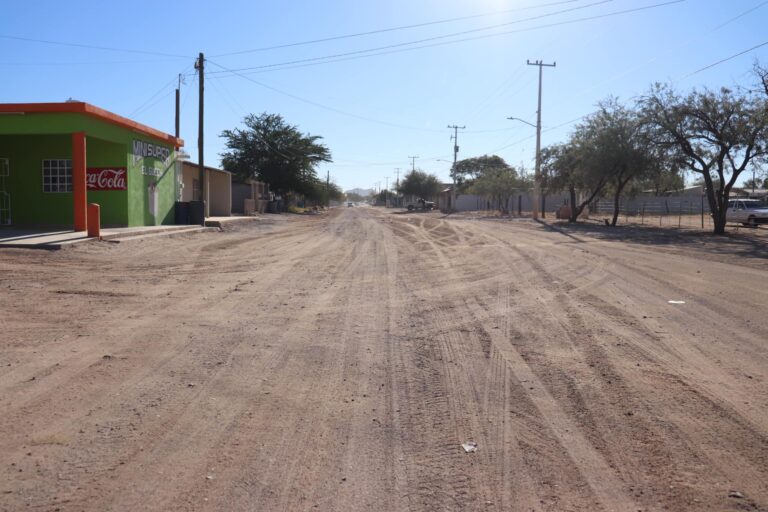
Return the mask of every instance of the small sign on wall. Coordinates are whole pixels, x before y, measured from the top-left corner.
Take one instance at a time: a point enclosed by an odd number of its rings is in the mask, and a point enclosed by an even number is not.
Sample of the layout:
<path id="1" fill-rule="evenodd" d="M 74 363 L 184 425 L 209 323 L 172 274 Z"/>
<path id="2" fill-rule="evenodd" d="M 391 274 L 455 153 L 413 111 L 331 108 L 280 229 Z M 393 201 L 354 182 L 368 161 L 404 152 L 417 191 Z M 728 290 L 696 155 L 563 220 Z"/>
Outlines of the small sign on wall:
<path id="1" fill-rule="evenodd" d="M 104 190 L 127 190 L 127 167 L 99 167 L 97 168 L 87 168 L 87 189 L 95 191 Z"/>

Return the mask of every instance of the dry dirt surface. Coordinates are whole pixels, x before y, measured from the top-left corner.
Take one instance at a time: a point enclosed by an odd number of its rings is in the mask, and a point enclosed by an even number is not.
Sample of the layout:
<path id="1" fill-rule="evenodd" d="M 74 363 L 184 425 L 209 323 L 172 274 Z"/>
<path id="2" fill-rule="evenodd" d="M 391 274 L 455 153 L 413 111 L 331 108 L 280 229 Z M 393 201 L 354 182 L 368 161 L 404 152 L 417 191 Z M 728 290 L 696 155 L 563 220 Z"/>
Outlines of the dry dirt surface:
<path id="1" fill-rule="evenodd" d="M 93 243 L 58 252 L 1 250 L 0 260 L 0 510 L 7 511 L 406 511 L 721 511 L 768 510 L 768 264 L 765 235 L 745 231 L 720 239 L 708 235 L 586 226 L 574 228 L 530 221 L 443 218 L 440 214 L 397 214 L 374 208 L 343 208 L 321 216 L 279 216 L 219 232 L 111 243 Z"/>

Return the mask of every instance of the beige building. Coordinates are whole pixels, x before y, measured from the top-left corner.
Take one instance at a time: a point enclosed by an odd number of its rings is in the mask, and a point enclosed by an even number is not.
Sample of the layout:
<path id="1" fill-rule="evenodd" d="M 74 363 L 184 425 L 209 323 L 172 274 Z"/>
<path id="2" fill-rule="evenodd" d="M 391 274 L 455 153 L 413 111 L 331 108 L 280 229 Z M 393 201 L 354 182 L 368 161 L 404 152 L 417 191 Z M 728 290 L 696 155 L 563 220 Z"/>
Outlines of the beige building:
<path id="1" fill-rule="evenodd" d="M 249 215 L 256 213 L 265 213 L 271 196 L 269 192 L 269 188 L 267 184 L 253 179 L 249 179 L 244 182 L 232 184 L 232 212 L 240 214 Z"/>
<path id="2" fill-rule="evenodd" d="M 230 216 L 232 212 L 232 174 L 220 169 L 205 166 L 205 173 L 206 217 L 213 216 Z M 197 164 L 185 161 L 182 165 L 182 177 L 180 191 L 180 201 L 187 202 L 200 199 L 199 167 Z"/>

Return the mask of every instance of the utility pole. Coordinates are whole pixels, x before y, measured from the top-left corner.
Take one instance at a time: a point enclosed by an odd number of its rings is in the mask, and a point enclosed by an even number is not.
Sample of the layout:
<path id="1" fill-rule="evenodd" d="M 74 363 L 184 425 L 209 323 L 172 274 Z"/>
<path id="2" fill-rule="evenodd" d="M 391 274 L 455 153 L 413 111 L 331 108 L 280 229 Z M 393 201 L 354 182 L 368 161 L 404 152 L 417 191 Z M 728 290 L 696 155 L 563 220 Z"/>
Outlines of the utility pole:
<path id="1" fill-rule="evenodd" d="M 458 140 L 458 129 L 466 129 L 466 126 L 448 125 L 448 128 L 454 130 L 454 135 L 451 136 L 451 140 L 453 140 L 454 144 L 453 150 L 454 154 L 452 170 L 451 174 L 452 176 L 453 185 L 451 191 L 451 203 L 449 211 L 455 210 L 456 196 L 456 181 L 454 175 L 454 171 L 457 161 L 457 156 L 459 151 Z"/>
<path id="2" fill-rule="evenodd" d="M 198 177 L 200 185 L 200 199 L 204 201 L 203 206 L 202 225 L 205 225 L 205 217 L 207 216 L 208 204 L 206 197 L 207 187 L 205 186 L 204 163 L 204 61 L 205 63 L 204 55 L 201 51 L 194 68 L 198 70 L 199 76 L 199 114 L 198 137 Z"/>
<path id="3" fill-rule="evenodd" d="M 395 168 L 396 172 L 396 191 L 395 202 L 397 207 L 400 207 L 401 205 L 399 193 L 399 176 L 401 168 Z"/>
<path id="4" fill-rule="evenodd" d="M 388 182 L 389 176 L 385 177 L 385 207 L 388 207 L 389 205 L 389 199 Z"/>
<path id="5" fill-rule="evenodd" d="M 538 97 L 537 122 L 536 131 L 536 154 L 534 180 L 534 191 L 532 201 L 532 214 L 534 219 L 538 219 L 540 197 L 541 163 L 541 110 L 542 88 L 542 71 L 543 67 L 556 67 L 556 62 L 547 65 L 540 60 L 533 61 L 527 60 L 527 65 L 539 66 Z"/>
<path id="6" fill-rule="evenodd" d="M 180 133 L 180 88 L 182 81 L 182 74 L 178 74 L 178 85 L 175 92 L 175 137 L 179 139 Z"/>
<path id="7" fill-rule="evenodd" d="M 419 158 L 419 156 L 409 156 L 408 158 L 412 160 L 412 171 L 415 171 L 415 159 Z"/>
<path id="8" fill-rule="evenodd" d="M 330 207 L 330 193 L 329 182 L 330 184 L 329 177 L 329 170 L 327 170 L 326 187 L 327 203 L 327 207 Z"/>

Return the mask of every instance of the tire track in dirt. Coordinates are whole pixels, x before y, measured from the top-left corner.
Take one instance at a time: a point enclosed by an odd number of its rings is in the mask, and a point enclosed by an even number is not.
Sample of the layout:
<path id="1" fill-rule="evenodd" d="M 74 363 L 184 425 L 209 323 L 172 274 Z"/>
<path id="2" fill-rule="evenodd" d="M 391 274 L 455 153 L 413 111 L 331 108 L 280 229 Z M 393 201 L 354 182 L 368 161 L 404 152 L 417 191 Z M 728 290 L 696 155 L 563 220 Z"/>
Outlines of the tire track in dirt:
<path id="1" fill-rule="evenodd" d="M 658 423 L 649 426 L 646 421 L 645 427 L 628 438 L 634 441 L 640 438 L 644 438 L 648 441 L 638 449 L 658 443 L 653 439 L 669 439 L 663 444 L 672 443 L 660 453 L 685 453 L 688 459 L 692 460 L 693 467 L 688 469 L 691 473 L 699 472 L 704 465 L 701 452 L 692 452 L 690 448 L 692 442 L 681 432 L 686 429 L 675 426 L 670 431 L 670 425 Z M 611 359 L 608 354 L 593 343 L 581 343 L 576 339 L 573 345 L 588 349 L 585 353 L 590 366 L 599 368 L 602 376 L 608 379 L 605 383 L 610 384 L 613 389 L 627 389 L 626 381 L 620 378 L 620 373 L 615 366 L 605 366 L 605 362 Z M 733 460 L 734 465 L 724 473 L 730 475 L 730 479 L 735 482 L 734 477 L 736 472 L 750 474 L 752 482 L 759 482 L 759 464 L 764 464 L 765 454 L 748 454 L 749 448 Z M 556 309 L 564 310 L 570 321 L 576 320 L 578 322 L 572 332 L 588 332 L 583 321 L 583 315 L 578 312 L 584 312 L 584 309 L 579 309 L 585 303 L 570 303 L 570 294 L 555 295 L 560 306 Z M 539 286 L 553 286 L 549 283 L 555 282 L 554 275 L 542 267 L 537 257 L 527 257 L 528 262 L 531 266 L 531 273 L 546 276 L 539 281 Z M 627 406 L 635 410 L 644 410 L 647 417 L 653 418 L 655 414 L 655 408 L 644 400 L 639 402 L 631 398 L 641 396 L 636 393 L 618 395 L 623 400 L 631 399 Z M 608 326 L 615 322 L 617 318 L 623 318 L 625 314 L 621 311 L 615 311 L 610 315 L 604 315 L 603 319 Z M 745 433 L 747 440 L 750 436 L 753 440 L 749 445 L 753 451 L 756 445 L 764 444 L 762 436 L 753 432 L 751 435 Z M 733 424 L 724 427 L 722 432 L 744 432 L 743 428 Z M 672 467 L 679 462 L 675 461 L 659 461 L 655 467 Z M 745 459 L 755 461 L 755 470 L 746 469 L 743 463 Z M 764 494 L 765 490 L 763 485 L 749 489 L 756 495 Z M 738 434 L 736 439 L 732 439 L 731 447 L 739 447 Z M 696 416 L 696 411 L 702 411 L 697 408 L 691 411 L 692 418 Z M 631 466 L 631 461 L 627 461 L 620 466 Z M 551 293 L 556 294 L 561 287 L 557 286 Z M 626 345 L 626 340 L 622 339 L 618 346 Z M 730 414 L 732 420 L 738 417 L 738 415 Z M 637 344 L 642 346 L 642 342 L 637 338 Z M 643 418 L 635 416 L 635 422 Z M 715 413 L 710 415 L 716 417 L 721 416 Z M 610 388 L 602 386 L 604 391 Z M 736 461 L 741 460 L 741 465 Z M 597 313 L 598 310 L 590 313 Z M 658 434 L 663 434 L 660 438 Z M 716 485 L 716 481 L 711 482 Z M 654 466 L 648 469 L 652 470 Z M 656 434 L 652 434 L 655 430 Z"/>

